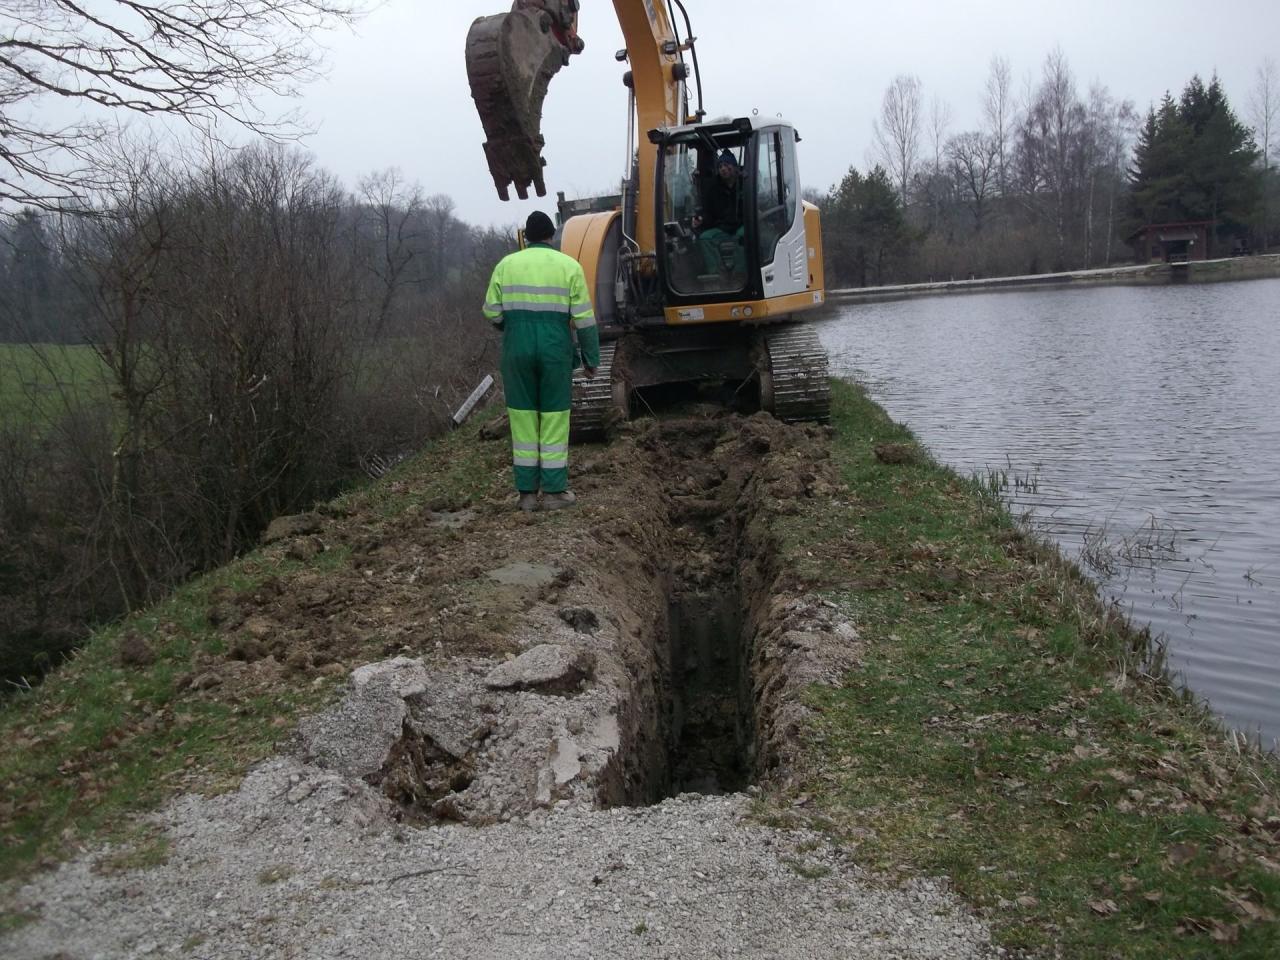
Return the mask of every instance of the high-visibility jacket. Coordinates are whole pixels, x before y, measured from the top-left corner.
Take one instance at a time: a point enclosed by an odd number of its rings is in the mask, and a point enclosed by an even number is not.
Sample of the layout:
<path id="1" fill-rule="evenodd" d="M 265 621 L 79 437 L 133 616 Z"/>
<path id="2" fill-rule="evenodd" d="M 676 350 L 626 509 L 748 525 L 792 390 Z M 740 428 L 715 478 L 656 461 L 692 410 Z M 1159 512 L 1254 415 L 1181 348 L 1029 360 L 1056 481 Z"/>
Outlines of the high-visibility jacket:
<path id="1" fill-rule="evenodd" d="M 485 316 L 503 331 L 501 367 L 511 429 L 515 485 L 520 492 L 560 493 L 568 488 L 568 453 L 575 332 L 583 363 L 589 367 L 599 366 L 599 334 L 581 266 L 570 257 L 540 242 L 504 258 L 493 271 L 483 310 Z"/>
<path id="2" fill-rule="evenodd" d="M 599 365 L 599 336 L 593 309 L 581 265 L 571 257 L 543 243 L 537 243 L 503 258 L 494 269 L 487 291 L 483 314 L 502 330 L 513 322 L 561 322 L 566 336 L 568 355 L 572 356 L 573 337 L 569 328 L 576 332 L 583 365 L 594 367 Z"/>

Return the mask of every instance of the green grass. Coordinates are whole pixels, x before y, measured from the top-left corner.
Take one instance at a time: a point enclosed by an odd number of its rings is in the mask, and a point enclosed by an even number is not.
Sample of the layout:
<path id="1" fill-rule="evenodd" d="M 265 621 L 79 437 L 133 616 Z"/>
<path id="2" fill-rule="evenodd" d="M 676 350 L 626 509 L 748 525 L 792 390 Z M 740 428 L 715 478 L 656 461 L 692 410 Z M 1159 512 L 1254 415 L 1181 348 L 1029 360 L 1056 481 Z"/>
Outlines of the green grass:
<path id="1" fill-rule="evenodd" d="M 423 470 L 421 463 L 409 461 L 376 482 L 371 482 L 338 498 L 334 503 L 346 509 L 366 509 L 382 517 L 392 517 L 409 510 L 458 510 L 511 485 L 509 449 L 503 444 L 478 442 L 477 437 L 482 426 L 496 415 L 497 410 L 491 406 L 478 410 L 464 427 L 449 434 L 433 445 L 432 470 Z"/>
<path id="2" fill-rule="evenodd" d="M 1092 586 L 1051 552 L 1023 537 L 988 493 L 920 456 L 906 465 L 880 463 L 876 445 L 915 441 L 855 388 L 836 384 L 834 455 L 848 494 L 837 508 L 784 521 L 786 556 L 858 625 L 867 647 L 863 665 L 842 688 L 814 691 L 813 783 L 835 832 L 859 847 L 860 859 L 883 870 L 943 874 L 988 917 L 1005 946 L 1047 951 L 1059 943 L 1064 957 L 1271 957 L 1280 955 L 1280 806 L 1276 765 L 1231 751 L 1206 716 L 1142 672 L 1146 642 L 1098 604 Z"/>
<path id="3" fill-rule="evenodd" d="M 0 425 L 8 423 L 47 425 L 55 422 L 69 410 L 86 401 L 95 401 L 107 396 L 106 371 L 99 356 L 88 345 L 70 346 L 39 344 L 0 344 Z"/>
<path id="4" fill-rule="evenodd" d="M 269 755 L 302 713 L 317 709 L 333 698 L 341 679 L 325 675 L 308 682 L 285 681 L 250 697 L 213 691 L 198 695 L 180 686 L 211 659 L 226 655 L 227 638 L 213 627 L 207 617 L 218 598 L 249 593 L 271 580 L 286 582 L 294 575 L 344 571 L 352 565 L 351 549 L 336 544 L 306 562 L 289 559 L 272 550 L 257 551 L 179 588 L 167 599 L 93 635 L 80 652 L 35 689 L 0 700 L 0 881 L 21 875 L 41 860 L 56 860 L 87 839 L 105 838 L 140 847 L 128 834 L 131 814 L 152 809 L 180 791 L 231 789 L 254 762 Z M 425 508 L 457 508 L 509 482 L 509 452 L 505 444 L 477 442 L 478 429 L 493 413 L 481 410 L 474 420 L 378 481 L 335 500 L 335 509 L 359 514 L 361 525 Z M 126 667 L 120 660 L 121 639 L 127 632 L 139 635 L 156 655 L 153 664 Z M 349 657 L 377 656 L 373 649 L 351 649 Z"/>
<path id="5" fill-rule="evenodd" d="M 197 758 L 204 783 L 232 782 L 247 765 L 268 754 L 281 730 L 271 722 L 315 700 L 318 690 L 280 690 L 277 695 L 239 703 L 190 698 L 178 690 L 178 679 L 192 671 L 199 655 L 219 653 L 224 641 L 205 619 L 212 593 L 220 588 L 244 591 L 297 565 L 252 556 L 179 588 L 169 599 L 95 634 L 75 658 L 33 691 L 11 695 L 0 706 L 0 784 L 4 799 L 0 801 L 0 879 L 11 877 L 42 856 L 57 856 L 64 845 L 92 835 L 111 836 L 127 822 L 125 815 L 150 808 L 184 784 L 193 774 L 187 758 Z M 143 668 L 122 666 L 116 655 L 125 630 L 137 632 L 155 651 L 156 662 Z M 339 558 L 323 555 L 327 564 Z"/>

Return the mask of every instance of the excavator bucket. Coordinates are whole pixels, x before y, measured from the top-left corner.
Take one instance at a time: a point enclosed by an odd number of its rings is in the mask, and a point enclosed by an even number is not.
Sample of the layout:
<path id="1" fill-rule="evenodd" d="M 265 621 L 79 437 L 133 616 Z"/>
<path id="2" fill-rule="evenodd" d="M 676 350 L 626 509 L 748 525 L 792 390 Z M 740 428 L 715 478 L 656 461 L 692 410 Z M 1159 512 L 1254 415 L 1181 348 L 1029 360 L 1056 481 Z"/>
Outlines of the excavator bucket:
<path id="1" fill-rule="evenodd" d="M 499 196 L 504 200 L 510 199 L 509 186 L 513 185 L 520 199 L 527 199 L 531 183 L 540 197 L 546 195 L 541 151 L 545 143 L 540 131 L 542 107 L 550 80 L 584 45 L 576 34 L 576 3 L 571 0 L 517 0 L 512 12 L 476 19 L 468 33 L 466 45 L 466 66 L 472 92 L 487 139 L 483 147 Z"/>

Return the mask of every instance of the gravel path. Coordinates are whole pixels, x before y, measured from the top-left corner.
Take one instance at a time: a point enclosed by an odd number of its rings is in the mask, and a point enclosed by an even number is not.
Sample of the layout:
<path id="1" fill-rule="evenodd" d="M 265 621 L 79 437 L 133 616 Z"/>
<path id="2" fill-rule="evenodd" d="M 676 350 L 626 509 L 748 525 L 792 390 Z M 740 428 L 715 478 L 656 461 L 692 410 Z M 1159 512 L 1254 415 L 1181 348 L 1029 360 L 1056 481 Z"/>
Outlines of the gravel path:
<path id="1" fill-rule="evenodd" d="M 39 919 L 0 938 L 0 953 L 12 960 L 159 957 L 220 958 L 609 958 L 973 958 L 998 956 L 986 928 L 937 883 L 922 880 L 896 889 L 870 879 L 814 834 L 763 827 L 745 818 L 749 798 L 685 795 L 648 808 L 578 809 L 563 800 L 556 809 L 492 827 L 407 828 L 395 823 L 383 797 L 360 782 L 283 757 L 256 768 L 237 793 L 215 798 L 183 797 L 154 818 L 169 840 L 168 862 L 144 871 L 104 872 L 100 866 L 111 852 L 99 850 L 36 878 L 16 894 L 17 905 Z"/>

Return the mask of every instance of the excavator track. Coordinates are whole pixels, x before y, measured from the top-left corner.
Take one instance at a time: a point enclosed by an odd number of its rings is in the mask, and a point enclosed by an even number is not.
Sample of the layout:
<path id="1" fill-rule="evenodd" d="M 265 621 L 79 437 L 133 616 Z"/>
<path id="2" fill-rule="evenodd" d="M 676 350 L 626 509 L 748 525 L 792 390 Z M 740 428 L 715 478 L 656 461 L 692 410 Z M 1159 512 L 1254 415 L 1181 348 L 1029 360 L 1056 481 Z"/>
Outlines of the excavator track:
<path id="1" fill-rule="evenodd" d="M 763 335 L 767 366 L 761 373 L 762 406 L 771 411 L 776 418 L 788 422 L 830 422 L 830 386 L 827 354 L 810 324 L 789 324 L 766 329 Z"/>
<path id="2" fill-rule="evenodd" d="M 571 442 L 602 439 L 610 425 L 618 419 L 626 418 L 619 405 L 626 402 L 626 384 L 616 386 L 613 382 L 613 370 L 617 341 L 600 344 L 600 361 L 595 377 L 589 380 L 580 372 L 576 372 L 573 379 L 570 424 Z M 621 400 L 618 391 L 619 386 L 621 390 Z"/>

